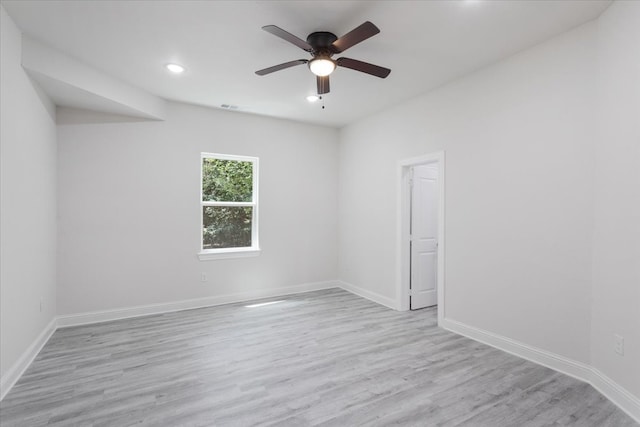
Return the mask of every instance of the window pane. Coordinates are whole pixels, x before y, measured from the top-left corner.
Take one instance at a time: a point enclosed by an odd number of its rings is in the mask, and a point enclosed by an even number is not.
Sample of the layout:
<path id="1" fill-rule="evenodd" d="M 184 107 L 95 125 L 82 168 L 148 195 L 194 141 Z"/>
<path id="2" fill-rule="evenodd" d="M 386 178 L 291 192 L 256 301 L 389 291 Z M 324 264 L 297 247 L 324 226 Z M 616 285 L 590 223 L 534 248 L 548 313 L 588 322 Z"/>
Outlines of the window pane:
<path id="1" fill-rule="evenodd" d="M 249 161 L 221 160 L 222 159 L 203 158 L 202 171 L 203 181 L 202 185 L 203 193 L 203 201 L 238 202 L 252 202 L 253 174 L 253 163 Z"/>
<path id="2" fill-rule="evenodd" d="M 203 249 L 213 249 L 243 247 L 251 247 L 252 243 L 252 215 L 253 207 L 208 206 L 203 208 Z"/>

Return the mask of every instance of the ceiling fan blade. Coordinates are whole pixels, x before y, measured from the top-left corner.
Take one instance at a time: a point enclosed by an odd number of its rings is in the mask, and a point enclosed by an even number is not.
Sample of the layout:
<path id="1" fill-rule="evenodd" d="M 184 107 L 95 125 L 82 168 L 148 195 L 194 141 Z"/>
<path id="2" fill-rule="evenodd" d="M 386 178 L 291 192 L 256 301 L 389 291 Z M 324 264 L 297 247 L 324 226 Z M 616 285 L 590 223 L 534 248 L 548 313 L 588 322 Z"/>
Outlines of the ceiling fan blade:
<path id="1" fill-rule="evenodd" d="M 325 77 L 317 76 L 317 91 L 318 95 L 329 93 L 330 89 L 329 76 L 323 76 Z"/>
<path id="2" fill-rule="evenodd" d="M 305 41 L 290 33 L 274 25 L 268 25 L 262 27 L 262 29 L 295 45 L 308 52 L 313 52 L 312 46 Z"/>
<path id="3" fill-rule="evenodd" d="M 382 78 L 386 78 L 390 74 L 391 70 L 387 68 L 364 62 L 348 58 L 343 57 L 337 59 L 337 65 L 340 66 L 369 74 L 378 77 Z"/>
<path id="4" fill-rule="evenodd" d="M 334 53 L 340 53 L 357 44 L 371 37 L 380 32 L 380 30 L 371 22 L 367 21 L 353 30 L 338 39 L 332 43 L 331 48 Z"/>
<path id="5" fill-rule="evenodd" d="M 300 59 L 277 65 L 263 69 L 259 70 L 254 73 L 261 76 L 298 65 L 304 64 L 308 62 L 308 60 Z"/>

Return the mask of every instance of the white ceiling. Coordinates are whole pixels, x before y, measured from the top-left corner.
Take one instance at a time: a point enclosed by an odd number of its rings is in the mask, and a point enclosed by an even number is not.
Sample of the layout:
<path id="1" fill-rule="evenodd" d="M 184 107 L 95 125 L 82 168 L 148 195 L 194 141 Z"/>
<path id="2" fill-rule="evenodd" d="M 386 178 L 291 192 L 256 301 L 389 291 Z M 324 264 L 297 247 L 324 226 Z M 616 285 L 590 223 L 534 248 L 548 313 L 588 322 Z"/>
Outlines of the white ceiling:
<path id="1" fill-rule="evenodd" d="M 3 5 L 19 27 L 32 38 L 60 50 L 97 69 L 163 98 L 214 107 L 224 104 L 238 105 L 242 111 L 338 127 L 427 91 L 595 18 L 610 4 L 610 0 L 530 1 L 464 0 L 454 1 L 66 1 L 2 1 Z M 392 68 L 388 79 L 381 79 L 340 67 L 331 75 L 331 92 L 325 96 L 325 109 L 306 101 L 304 96 L 315 93 L 315 76 L 303 65 L 261 77 L 254 74 L 256 70 L 291 60 L 309 58 L 306 52 L 262 30 L 263 25 L 274 24 L 302 38 L 315 31 L 330 31 L 340 36 L 367 20 L 379 27 L 382 32 L 340 55 Z M 187 72 L 179 76 L 170 75 L 162 66 L 171 61 L 187 66 Z"/>

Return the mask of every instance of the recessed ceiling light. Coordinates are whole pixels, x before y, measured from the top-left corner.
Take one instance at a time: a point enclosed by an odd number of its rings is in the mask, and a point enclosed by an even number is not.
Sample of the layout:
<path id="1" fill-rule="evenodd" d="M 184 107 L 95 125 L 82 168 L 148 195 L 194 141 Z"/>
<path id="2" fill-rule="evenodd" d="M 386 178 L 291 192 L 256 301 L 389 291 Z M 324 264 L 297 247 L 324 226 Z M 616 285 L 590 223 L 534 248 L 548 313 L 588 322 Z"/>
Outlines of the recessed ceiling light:
<path id="1" fill-rule="evenodd" d="M 306 100 L 311 103 L 316 102 L 321 99 L 321 97 L 317 95 L 310 95 L 306 97 Z"/>
<path id="2" fill-rule="evenodd" d="M 183 73 L 185 70 L 186 69 L 182 66 L 177 64 L 171 63 L 170 63 L 166 65 L 166 68 L 171 72 L 177 74 Z"/>

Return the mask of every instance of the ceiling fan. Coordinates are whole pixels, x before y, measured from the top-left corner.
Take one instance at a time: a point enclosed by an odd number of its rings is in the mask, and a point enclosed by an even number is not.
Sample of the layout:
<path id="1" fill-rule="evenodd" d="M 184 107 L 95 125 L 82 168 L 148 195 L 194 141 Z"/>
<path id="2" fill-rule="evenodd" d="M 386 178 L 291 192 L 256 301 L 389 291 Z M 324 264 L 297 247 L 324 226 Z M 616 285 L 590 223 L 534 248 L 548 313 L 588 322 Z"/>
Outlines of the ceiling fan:
<path id="1" fill-rule="evenodd" d="M 274 25 L 263 26 L 262 29 L 295 45 L 308 52 L 312 55 L 312 60 L 300 59 L 284 63 L 256 71 L 257 75 L 263 76 L 280 70 L 307 63 L 311 72 L 317 76 L 317 91 L 320 96 L 330 92 L 329 76 L 337 66 L 348 68 L 382 78 L 386 78 L 392 70 L 380 66 L 344 57 L 333 60 L 332 56 L 343 52 L 349 48 L 381 32 L 372 22 L 367 21 L 343 36 L 339 38 L 332 33 L 323 31 L 310 33 L 305 41 L 286 31 Z"/>

